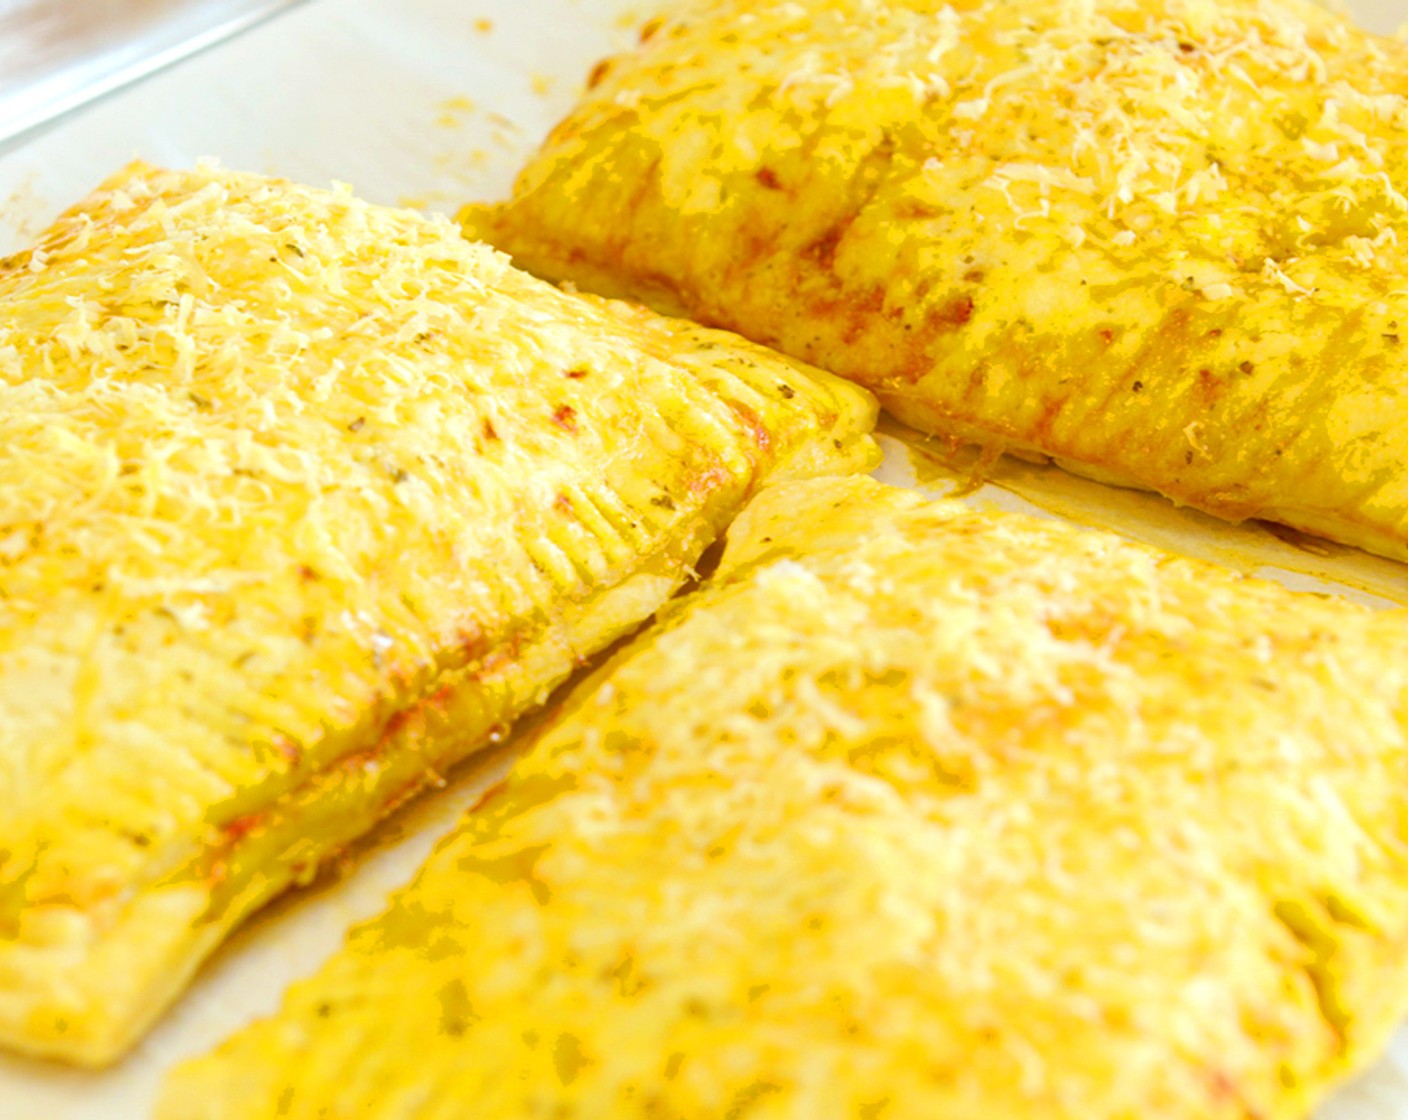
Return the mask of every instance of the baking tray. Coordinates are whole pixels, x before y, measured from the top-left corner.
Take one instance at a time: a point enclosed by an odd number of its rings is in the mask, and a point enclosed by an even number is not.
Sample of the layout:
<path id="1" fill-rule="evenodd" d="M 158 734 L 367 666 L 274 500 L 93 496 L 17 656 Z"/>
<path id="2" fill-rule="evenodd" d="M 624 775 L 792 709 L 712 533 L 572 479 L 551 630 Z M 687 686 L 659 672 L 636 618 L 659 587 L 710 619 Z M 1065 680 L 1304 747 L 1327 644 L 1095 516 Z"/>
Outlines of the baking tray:
<path id="1" fill-rule="evenodd" d="M 60 210 L 132 157 L 179 166 L 211 157 L 232 168 L 273 173 L 316 184 L 342 180 L 373 201 L 452 212 L 464 200 L 502 197 L 531 148 L 570 105 L 594 60 L 629 43 L 650 5 L 627 0 L 308 0 L 284 14 L 75 112 L 0 153 L 0 254 L 22 246 Z M 110 1072 L 92 1073 L 0 1055 L 0 1120 L 135 1120 L 148 1116 L 163 1073 L 179 1059 L 205 1051 L 240 1025 L 274 1010 L 287 983 L 311 972 L 339 945 L 348 926 L 380 911 L 389 892 L 407 880 L 435 842 L 512 760 L 512 744 L 457 771 L 446 788 L 421 798 L 353 850 L 319 884 L 285 897 L 247 923 L 203 968 L 189 991 L 129 1058 Z M 1312 590 L 1335 592 L 1378 607 L 1408 603 L 1408 567 L 1262 525 L 1227 526 L 1149 495 L 1103 487 L 1042 466 L 1010 460 L 989 464 L 950 458 L 898 425 L 885 424 L 883 479 L 976 503 L 1068 518 Z M 1317 1120 L 1408 1120 L 1408 1033 L 1404 1030 L 1378 1065 L 1333 1096 Z M 1355 0 L 1348 6 L 1366 26 L 1388 33 L 1408 17 L 1406 0 Z"/>
<path id="2" fill-rule="evenodd" d="M 57 3 L 52 0 L 0 0 L 0 146 L 7 146 L 77 108 L 248 29 L 301 1 L 297 0 L 113 0 Z"/>

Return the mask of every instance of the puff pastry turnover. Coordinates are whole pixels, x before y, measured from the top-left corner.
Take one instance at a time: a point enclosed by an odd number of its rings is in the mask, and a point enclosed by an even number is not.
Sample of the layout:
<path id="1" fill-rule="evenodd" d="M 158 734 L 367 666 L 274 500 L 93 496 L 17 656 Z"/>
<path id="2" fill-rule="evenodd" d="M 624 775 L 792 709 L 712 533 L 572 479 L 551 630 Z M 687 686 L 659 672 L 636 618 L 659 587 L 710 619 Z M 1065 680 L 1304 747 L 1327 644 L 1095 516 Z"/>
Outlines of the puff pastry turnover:
<path id="1" fill-rule="evenodd" d="M 980 512 L 857 479 L 791 484 L 764 492 L 735 525 L 718 577 L 583 687 L 507 780 L 440 848 L 413 883 L 314 978 L 293 987 L 280 1013 L 177 1072 L 168 1085 L 161 1120 L 693 1117 L 936 1120 L 1295 1118 L 1383 1043 L 1408 994 L 1408 634 L 1401 614 L 1381 615 L 1052 522 Z"/>
<path id="2" fill-rule="evenodd" d="M 693 561 L 762 481 L 870 465 L 872 404 L 862 391 L 728 336 L 620 304 L 570 296 L 513 270 L 499 253 L 464 241 L 455 225 L 255 176 L 131 167 L 60 219 L 31 250 L 0 263 L 0 892 L 0 1044 L 91 1065 L 109 1061 L 131 1043 L 240 917 L 294 882 L 457 759 L 496 737 L 588 655 L 639 624 L 688 576 Z"/>
<path id="3" fill-rule="evenodd" d="M 497 214 L 470 209 L 464 219 L 536 272 L 641 296 L 734 329 L 869 385 L 898 417 L 924 431 L 1055 459 L 1101 479 L 1142 486 L 1229 519 L 1268 518 L 1404 559 L 1408 550 L 1408 150 L 1408 49 L 1301 0 L 694 0 L 648 26 L 642 47 L 597 68 L 592 87 L 519 179 L 512 204 Z"/>

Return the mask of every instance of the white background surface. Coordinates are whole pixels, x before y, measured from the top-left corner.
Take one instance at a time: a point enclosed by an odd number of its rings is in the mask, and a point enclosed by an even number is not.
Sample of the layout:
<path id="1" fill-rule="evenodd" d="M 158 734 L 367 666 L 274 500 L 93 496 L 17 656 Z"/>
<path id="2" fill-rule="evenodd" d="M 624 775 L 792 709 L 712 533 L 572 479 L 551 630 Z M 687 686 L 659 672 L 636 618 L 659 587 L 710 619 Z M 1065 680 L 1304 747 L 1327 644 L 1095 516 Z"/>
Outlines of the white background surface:
<path id="1" fill-rule="evenodd" d="M 338 178 L 372 201 L 453 212 L 462 200 L 501 197 L 534 144 L 567 108 L 595 59 L 628 43 L 647 4 L 632 0 L 313 0 L 288 14 L 66 119 L 22 146 L 0 153 L 0 253 L 23 245 L 57 212 L 132 157 L 179 166 L 212 156 L 230 168 L 269 172 L 320 185 Z M 247 924 L 209 963 L 188 993 L 132 1056 L 114 1071 L 95 1075 L 0 1055 L 0 1120 L 135 1120 L 148 1115 L 161 1075 L 176 1060 L 208 1049 L 244 1021 L 273 1011 L 287 982 L 312 971 L 338 946 L 349 924 L 374 914 L 505 762 L 502 755 L 458 774 L 446 791 L 423 798 L 346 859 L 342 875 L 279 902 Z M 1306 549 L 1283 543 L 1260 527 L 1229 528 L 1144 495 L 1109 490 L 1043 469 L 1004 462 L 969 500 L 1015 508 L 1036 507 L 1308 587 L 1331 587 L 1366 601 L 1408 603 L 1408 568 L 1331 546 Z M 1318 1120 L 1408 1120 L 1408 1032 L 1401 1032 L 1388 1056 L 1322 1108 Z M 1352 0 L 1349 6 L 1367 26 L 1388 33 L 1408 20 L 1408 0 Z M 912 484 L 911 451 L 887 438 L 886 479 Z M 953 488 L 925 468 L 921 480 L 940 490 Z"/>

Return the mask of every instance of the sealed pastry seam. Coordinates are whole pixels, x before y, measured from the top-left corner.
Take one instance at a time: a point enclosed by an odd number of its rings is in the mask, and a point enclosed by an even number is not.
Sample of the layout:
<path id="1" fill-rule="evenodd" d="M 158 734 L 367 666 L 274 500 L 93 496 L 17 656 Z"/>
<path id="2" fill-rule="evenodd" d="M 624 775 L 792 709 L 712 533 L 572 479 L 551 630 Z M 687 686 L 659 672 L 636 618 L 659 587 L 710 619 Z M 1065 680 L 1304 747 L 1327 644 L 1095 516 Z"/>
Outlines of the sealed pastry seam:
<path id="1" fill-rule="evenodd" d="M 523 172 L 506 207 L 467 207 L 462 219 L 532 270 L 615 294 L 628 293 L 743 333 L 870 386 L 893 414 L 917 429 L 1041 453 L 1104 479 L 1146 488 L 1228 519 L 1265 518 L 1408 559 L 1408 485 L 1398 467 L 1408 440 L 1404 345 L 1408 330 L 1408 56 L 1402 43 L 1371 35 L 1303 0 L 1069 0 L 1033 5 L 984 0 L 952 5 L 916 0 L 778 1 L 690 0 L 647 26 L 643 44 L 597 68 L 593 85 Z"/>
<path id="2" fill-rule="evenodd" d="M 1408 1002 L 1408 798 L 1408 644 L 1401 611 L 1379 614 L 1055 522 L 979 511 L 854 478 L 771 487 L 735 521 L 717 573 L 576 689 L 496 792 L 444 840 L 415 880 L 313 977 L 290 988 L 281 1011 L 172 1073 L 158 1113 L 162 1120 L 621 1116 L 849 1117 L 1296 1120 L 1381 1049 Z"/>
<path id="3" fill-rule="evenodd" d="M 693 563 L 751 493 L 770 480 L 871 467 L 873 401 L 852 387 L 731 336 L 609 301 L 568 295 L 513 270 L 497 252 L 465 241 L 451 223 L 255 176 L 131 166 L 61 218 L 31 250 L 0 262 L 0 477 L 0 691 L 0 1043 L 26 1052 L 101 1065 L 129 1047 L 234 922 L 316 867 L 415 790 L 504 730 L 591 654 L 637 627 L 690 575 Z"/>

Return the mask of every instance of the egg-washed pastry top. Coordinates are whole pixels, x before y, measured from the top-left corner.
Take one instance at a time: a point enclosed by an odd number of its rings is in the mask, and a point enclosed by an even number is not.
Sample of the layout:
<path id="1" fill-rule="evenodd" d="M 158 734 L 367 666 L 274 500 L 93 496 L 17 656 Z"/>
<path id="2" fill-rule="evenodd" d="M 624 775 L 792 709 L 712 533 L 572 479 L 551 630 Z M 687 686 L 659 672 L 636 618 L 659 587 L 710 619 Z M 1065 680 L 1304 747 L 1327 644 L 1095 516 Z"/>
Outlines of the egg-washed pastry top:
<path id="1" fill-rule="evenodd" d="M 640 48 L 597 67 L 589 90 L 519 178 L 511 205 L 497 214 L 471 208 L 463 217 L 532 270 L 650 299 L 743 333 L 867 384 L 896 416 L 921 430 L 1056 459 L 1083 474 L 1152 489 L 1227 519 L 1267 518 L 1405 559 L 1408 552 L 1408 248 L 1408 45 L 1363 33 L 1342 17 L 1297 0 L 683 0 L 646 28 Z"/>
<path id="2" fill-rule="evenodd" d="M 1401 613 L 1378 614 L 1054 522 L 976 511 L 854 478 L 768 489 L 734 525 L 718 576 L 580 689 L 505 783 L 444 842 L 414 882 L 315 976 L 292 987 L 281 1011 L 173 1074 L 159 1120 L 452 1120 L 695 1118 L 846 1120 L 1286 1120 L 1303 1116 L 1331 1083 L 1380 1049 L 1408 995 L 1408 632 Z"/>
<path id="3" fill-rule="evenodd" d="M 121 173 L 49 228 L 34 248 L 0 263 L 0 1045 L 88 1064 L 110 1061 L 136 1038 L 234 922 L 328 857 L 449 764 L 493 738 L 590 654 L 640 623 L 688 576 L 693 561 L 762 481 L 870 465 L 872 404 L 864 392 L 732 337 L 620 304 L 570 296 L 510 268 L 502 255 L 464 240 L 453 223 L 250 175 L 135 167 Z"/>

